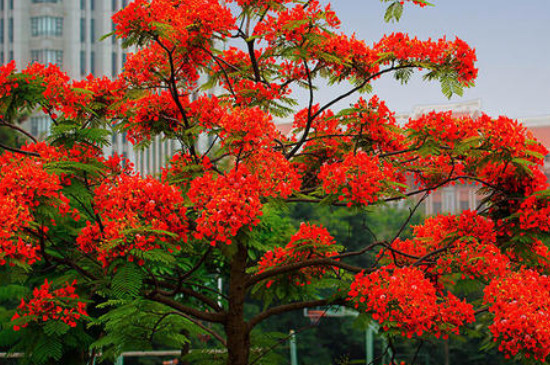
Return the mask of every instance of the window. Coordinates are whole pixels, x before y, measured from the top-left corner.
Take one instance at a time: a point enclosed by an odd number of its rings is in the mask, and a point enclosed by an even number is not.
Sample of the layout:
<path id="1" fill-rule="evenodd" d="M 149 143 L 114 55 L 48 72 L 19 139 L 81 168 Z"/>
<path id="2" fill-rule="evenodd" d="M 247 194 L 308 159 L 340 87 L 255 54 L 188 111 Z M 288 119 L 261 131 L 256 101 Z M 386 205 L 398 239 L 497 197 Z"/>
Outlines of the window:
<path id="1" fill-rule="evenodd" d="M 94 43 L 95 41 L 95 20 L 93 19 L 91 19 L 90 26 L 90 39 L 91 43 Z"/>
<path id="2" fill-rule="evenodd" d="M 14 60 L 14 55 L 13 50 L 10 50 L 9 53 L 9 57 L 8 61 Z"/>
<path id="3" fill-rule="evenodd" d="M 31 50 L 31 62 L 38 62 L 44 64 L 54 63 L 61 66 L 63 61 L 63 51 L 59 50 L 45 49 L 39 50 Z"/>
<path id="4" fill-rule="evenodd" d="M 114 34 L 116 30 L 116 26 L 114 22 L 112 22 L 112 31 L 113 35 L 111 35 L 111 42 L 114 46 L 116 43 L 116 38 L 115 34 Z"/>
<path id="5" fill-rule="evenodd" d="M 13 37 L 14 29 L 14 27 L 13 18 L 9 18 L 8 21 L 9 22 L 8 27 L 8 34 L 9 42 L 13 42 L 14 35 Z"/>
<path id="6" fill-rule="evenodd" d="M 57 3 L 61 0 L 32 0 L 32 3 Z"/>
<path id="7" fill-rule="evenodd" d="M 0 63 L 4 64 L 5 62 L 4 55 L 4 51 L 0 51 Z"/>
<path id="8" fill-rule="evenodd" d="M 30 129 L 31 134 L 37 137 L 47 135 L 49 134 L 51 124 L 51 120 L 49 117 L 45 116 L 42 116 L 38 117 L 31 117 L 31 131 Z"/>
<path id="9" fill-rule="evenodd" d="M 3 12 L 5 4 L 4 0 L 0 0 L 0 10 L 2 10 Z"/>
<path id="10" fill-rule="evenodd" d="M 86 8 L 86 0 L 80 0 L 80 8 L 81 10 L 85 10 Z"/>
<path id="11" fill-rule="evenodd" d="M 85 75 L 86 73 L 86 52 L 83 50 L 81 50 L 80 53 L 80 73 L 81 75 Z"/>
<path id="12" fill-rule="evenodd" d="M 42 36 L 54 36 L 58 37 L 62 36 L 63 28 L 63 18 L 60 17 L 43 16 L 39 17 L 31 17 L 31 34 L 33 37 Z"/>
<path id="13" fill-rule="evenodd" d="M 126 7 L 128 4 L 128 0 L 123 0 L 123 7 Z"/>
<path id="14" fill-rule="evenodd" d="M 433 202 L 432 205 L 432 210 L 431 214 L 434 215 L 442 213 L 442 203 L 440 202 Z"/>
<path id="15" fill-rule="evenodd" d="M 12 10 L 13 10 L 14 6 L 14 4 L 13 0 L 9 0 L 9 9 Z"/>
<path id="16" fill-rule="evenodd" d="M 90 72 L 93 74 L 95 74 L 95 53 L 93 50 L 90 55 Z"/>
<path id="17" fill-rule="evenodd" d="M 112 52 L 112 75 L 113 79 L 118 73 L 118 67 L 117 60 L 118 60 L 116 52 Z"/>
<path id="18" fill-rule="evenodd" d="M 442 208 L 444 212 L 446 212 L 455 213 L 457 209 L 457 204 L 456 199 L 457 201 L 456 191 L 454 187 L 447 187 L 442 189 L 442 200 L 443 206 Z"/>
<path id="19" fill-rule="evenodd" d="M 4 20 L 2 17 L 0 20 L 0 43 L 4 43 Z"/>
<path id="20" fill-rule="evenodd" d="M 90 4 L 91 10 L 95 10 L 95 0 L 90 0 Z"/>
<path id="21" fill-rule="evenodd" d="M 117 0 L 112 0 L 112 10 L 113 12 L 117 10 Z"/>
<path id="22" fill-rule="evenodd" d="M 85 43 L 86 35 L 86 23 L 85 18 L 81 18 L 80 21 L 80 39 L 81 43 Z"/>
<path id="23" fill-rule="evenodd" d="M 151 171 L 156 172 L 157 170 L 157 140 L 154 140 L 152 144 L 152 164 Z"/>

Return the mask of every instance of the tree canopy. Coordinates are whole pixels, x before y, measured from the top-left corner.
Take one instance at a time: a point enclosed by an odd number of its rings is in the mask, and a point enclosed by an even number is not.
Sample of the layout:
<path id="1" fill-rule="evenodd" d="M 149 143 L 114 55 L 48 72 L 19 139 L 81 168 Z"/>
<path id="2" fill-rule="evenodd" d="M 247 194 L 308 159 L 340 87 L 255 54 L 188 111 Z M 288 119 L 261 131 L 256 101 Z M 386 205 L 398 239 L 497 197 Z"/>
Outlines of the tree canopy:
<path id="1" fill-rule="evenodd" d="M 133 49 L 119 78 L 93 77 L 73 81 L 55 65 L 30 64 L 18 72 L 13 62 L 0 67 L 0 112 L 3 124 L 15 129 L 18 115 L 38 110 L 49 116 L 53 124 L 48 141 L 28 143 L 0 154 L 0 316 L 3 320 L 0 346 L 25 353 L 27 363 L 83 364 L 116 357 L 122 351 L 166 346 L 182 349 L 182 356 L 202 357 L 204 362 L 237 365 L 265 363 L 271 349 L 258 329 L 261 323 L 282 313 L 321 306 L 346 306 L 379 323 L 386 337 L 445 338 L 471 331 L 488 333 L 505 356 L 544 362 L 550 351 L 550 305 L 549 252 L 545 241 L 550 230 L 548 182 L 541 169 L 547 151 L 519 122 L 506 117 L 472 117 L 433 112 L 400 125 L 385 103 L 372 93 L 372 81 L 387 75 L 404 84 L 416 70 L 427 80 L 440 81 L 443 93 L 450 97 L 473 85 L 477 75 L 475 50 L 461 39 L 421 40 L 403 33 L 392 33 L 371 44 L 339 31 L 340 20 L 330 6 L 315 0 L 234 0 L 227 6 L 219 0 L 136 0 L 114 15 L 114 36 Z M 412 205 L 395 232 L 377 240 L 368 237 L 349 248 L 320 223 L 303 222 L 297 229 L 280 223 L 280 212 L 295 203 L 343 207 L 352 211 L 372 211 L 403 200 Z M 102 154 L 113 128 L 124 133 L 140 149 L 157 136 L 178 141 L 181 147 L 158 176 L 141 176 L 123 156 Z M 416 211 L 432 191 L 455 183 L 470 183 L 485 197 L 478 210 L 430 217 L 415 225 L 409 238 L 404 236 Z M 406 6 L 428 6 L 425 0 L 383 0 L 389 4 L 385 21 L 398 20 Z M 317 102 L 316 90 L 338 84 L 349 88 L 325 104 Z M 189 340 L 207 335 L 219 351 L 189 352 Z M 292 132 L 286 136 L 278 130 L 273 117 L 292 119 Z M 294 98 L 298 89 L 306 89 L 307 100 L 303 106 Z M 483 290 L 481 296 L 467 296 L 466 285 Z"/>

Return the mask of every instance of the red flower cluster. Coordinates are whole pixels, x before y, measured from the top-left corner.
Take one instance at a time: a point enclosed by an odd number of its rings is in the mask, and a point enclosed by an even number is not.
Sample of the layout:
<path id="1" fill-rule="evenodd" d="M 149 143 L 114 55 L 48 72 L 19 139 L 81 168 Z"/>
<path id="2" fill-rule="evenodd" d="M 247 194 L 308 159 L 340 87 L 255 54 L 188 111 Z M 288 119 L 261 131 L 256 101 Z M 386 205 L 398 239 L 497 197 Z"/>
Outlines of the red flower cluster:
<path id="1" fill-rule="evenodd" d="M 109 118 L 113 118 L 117 117 L 119 102 L 124 98 L 126 85 L 121 79 L 111 80 L 105 76 L 96 78 L 90 74 L 86 79 L 78 81 L 74 81 L 71 86 L 74 89 L 79 90 L 80 104 L 86 107 L 79 110 L 80 114 L 84 114 L 90 108 L 94 109 L 96 114 Z"/>
<path id="2" fill-rule="evenodd" d="M 257 105 L 274 100 L 278 100 L 290 92 L 287 86 L 283 86 L 273 82 L 261 81 L 257 81 L 249 54 L 235 47 L 231 47 L 221 53 L 217 62 L 212 68 L 212 73 L 219 75 L 219 81 L 226 90 L 231 91 L 237 105 Z M 269 55 L 270 50 L 257 49 L 254 53 L 258 69 L 269 69 L 274 68 L 275 62 L 275 58 Z"/>
<path id="3" fill-rule="evenodd" d="M 222 105 L 221 104 L 221 100 L 214 95 L 202 94 L 194 101 L 189 105 L 190 114 L 196 121 L 202 127 L 209 130 L 218 125 L 219 121 L 223 117 L 228 113 L 228 108 Z"/>
<path id="4" fill-rule="evenodd" d="M 138 35 L 158 35 L 162 41 L 170 40 L 188 48 L 200 46 L 200 43 L 210 39 L 214 33 L 225 34 L 234 27 L 234 20 L 228 8 L 221 5 L 219 1 L 215 0 L 135 0 L 113 16 L 113 21 L 116 25 L 116 35 L 121 38 Z M 167 31 L 162 25 L 167 26 Z"/>
<path id="5" fill-rule="evenodd" d="M 139 99 L 133 101 L 131 106 L 128 106 L 131 111 L 128 116 L 127 121 L 125 125 L 128 129 L 128 138 L 132 143 L 136 143 L 146 139 L 150 139 L 152 135 L 156 135 L 165 131 L 177 131 L 181 129 L 183 121 L 182 116 L 176 105 L 169 91 L 164 91 L 160 93 L 149 92 Z M 188 102 L 187 98 L 179 98 L 182 105 L 187 106 Z"/>
<path id="6" fill-rule="evenodd" d="M 50 205 L 58 209 L 61 215 L 72 213 L 77 218 L 77 212 L 69 207 L 68 200 L 61 192 L 63 187 L 60 177 L 47 171 L 44 166 L 48 158 L 53 158 L 61 155 L 52 147 L 42 144 L 25 146 L 23 150 L 34 151 L 44 150 L 46 158 L 27 156 L 6 152 L 0 156 L 0 209 L 5 213 L 0 215 L 0 266 L 11 260 L 22 263 L 31 264 L 40 259 L 38 255 L 38 249 L 36 237 L 42 235 L 47 231 L 48 227 L 43 226 L 38 229 L 30 229 L 30 223 L 34 220 L 33 214 L 38 206 Z M 49 150 L 50 156 L 46 155 Z"/>
<path id="7" fill-rule="evenodd" d="M 409 132 L 412 144 L 419 145 L 428 141 L 442 147 L 453 149 L 456 144 L 468 139 L 479 135 L 479 125 L 478 121 L 468 116 L 462 116 L 456 117 L 450 112 L 433 112 L 423 115 L 416 119 L 410 119 L 405 127 Z"/>
<path id="8" fill-rule="evenodd" d="M 361 273 L 356 276 L 349 293 L 349 299 L 354 301 L 356 308 L 363 308 L 368 312 L 372 312 L 373 319 L 381 323 L 385 330 L 392 328 L 399 330 L 409 338 L 416 334 L 420 336 L 428 332 L 439 338 L 442 334 L 445 339 L 449 333 L 459 334 L 459 326 L 475 321 L 473 309 L 471 305 L 449 293 L 445 296 L 439 295 L 433 283 L 425 277 L 419 269 L 411 267 L 405 267 L 392 270 L 384 268 L 370 274 Z"/>
<path id="9" fill-rule="evenodd" d="M 362 98 L 353 106 L 355 112 L 344 118 L 342 122 L 348 126 L 348 132 L 352 135 L 359 141 L 370 144 L 373 150 L 383 152 L 388 152 L 399 151 L 405 149 L 404 136 L 401 129 L 398 125 L 395 118 L 395 113 L 390 111 L 385 102 L 380 100 L 375 94 L 371 99 L 367 101 Z"/>
<path id="10" fill-rule="evenodd" d="M 278 247 L 265 253 L 258 263 L 258 274 L 276 267 L 312 259 L 336 256 L 338 253 L 335 248 L 335 240 L 325 228 L 310 224 L 302 223 L 298 231 L 292 236 L 290 241 L 284 248 Z M 307 267 L 283 276 L 288 282 L 302 286 L 306 284 L 310 284 L 313 279 L 321 279 L 330 268 L 326 266 L 315 266 Z M 268 288 L 281 279 L 268 280 L 266 285 Z"/>
<path id="11" fill-rule="evenodd" d="M 9 97 L 11 94 L 12 89 L 16 88 L 20 85 L 12 78 L 14 72 L 16 68 L 15 61 L 12 61 L 4 65 L 0 65 L 0 94 L 2 98 Z"/>
<path id="12" fill-rule="evenodd" d="M 505 353 L 507 357 L 521 354 L 526 358 L 533 356 L 536 360 L 544 361 L 550 353 L 550 279 L 545 275 L 541 275 L 531 270 L 522 270 L 493 280 L 485 289 L 484 301 L 491 305 L 489 311 L 495 315 L 493 324 L 489 327 L 493 335 L 495 342 L 499 341 L 499 349 Z"/>
<path id="13" fill-rule="evenodd" d="M 236 107 L 229 113 L 224 113 L 216 125 L 219 126 L 218 134 L 221 140 L 221 145 L 228 148 L 229 152 L 236 157 L 241 158 L 247 154 L 253 152 L 259 148 L 263 148 L 271 146 L 275 138 L 279 135 L 271 116 L 257 107 L 251 108 L 242 108 Z"/>
<path id="14" fill-rule="evenodd" d="M 78 105 L 81 105 L 80 95 L 71 88 L 69 83 L 70 79 L 68 75 L 60 70 L 59 66 L 51 63 L 47 66 L 37 63 L 33 63 L 21 72 L 29 76 L 31 82 L 38 82 L 40 86 L 44 88 L 43 95 L 45 101 L 42 106 L 45 113 L 49 113 L 54 119 L 57 118 L 56 112 L 62 112 L 68 118 L 73 118 L 77 116 Z"/>
<path id="15" fill-rule="evenodd" d="M 351 138 L 345 135 L 344 131 L 339 119 L 335 117 L 334 113 L 328 109 L 323 112 L 311 121 L 308 139 L 304 145 L 303 150 L 304 155 L 303 160 L 299 167 L 303 171 L 312 170 L 316 171 L 324 162 L 334 162 L 342 157 L 342 153 L 351 142 Z M 293 128 L 293 139 L 297 139 L 297 135 L 305 130 L 308 120 L 310 116 L 307 108 L 299 111 L 294 115 Z M 311 117 L 319 112 L 319 104 L 312 106 Z"/>
<path id="16" fill-rule="evenodd" d="M 29 228 L 29 224 L 33 219 L 27 206 L 19 204 L 13 197 L 0 195 L 0 265 L 5 265 L 10 260 L 28 264 L 33 264 L 36 260 L 40 260 L 38 253 L 39 247 L 35 239 L 27 233 L 23 231 Z M 11 266 L 14 262 L 9 262 Z"/>
<path id="17" fill-rule="evenodd" d="M 532 195 L 523 201 L 518 211 L 520 228 L 524 230 L 531 230 L 537 232 L 550 232 L 550 202 L 546 199 L 542 199 L 536 195 Z"/>
<path id="18" fill-rule="evenodd" d="M 210 239 L 210 244 L 214 246 L 218 243 L 231 244 L 231 238 L 235 236 L 242 227 L 259 223 L 258 217 L 262 215 L 259 191 L 259 182 L 255 175 L 250 174 L 244 166 L 238 166 L 226 174 L 215 176 L 209 171 L 191 182 L 188 196 L 193 203 L 198 214 L 196 231 L 194 234 L 195 238 L 200 239 L 206 238 Z"/>
<path id="19" fill-rule="evenodd" d="M 21 328 L 27 327 L 29 323 L 34 322 L 62 321 L 71 327 L 76 327 L 78 320 L 83 316 L 88 316 L 85 303 L 80 301 L 75 289 L 76 279 L 72 284 L 68 284 L 58 289 L 52 290 L 50 283 L 46 279 L 43 285 L 33 290 L 33 297 L 26 301 L 22 299 L 17 311 L 12 318 L 12 321 L 18 320 L 19 323 L 24 322 L 20 325 L 14 325 L 13 328 L 16 332 Z"/>
<path id="20" fill-rule="evenodd" d="M 302 4 L 297 4 L 291 8 L 286 8 L 282 11 L 278 12 L 276 16 L 269 15 L 255 26 L 253 35 L 260 36 L 271 44 L 275 44 L 279 41 L 284 42 L 292 42 L 296 44 L 303 44 L 307 42 L 306 38 L 308 34 L 314 33 L 318 33 L 318 28 L 314 25 L 330 28 L 337 28 L 341 22 L 328 4 L 325 8 L 322 8 L 318 0 L 311 0 L 306 5 Z"/>
<path id="21" fill-rule="evenodd" d="M 296 0 L 230 0 L 227 2 L 236 2 L 240 7 L 245 8 L 249 7 L 253 8 L 266 9 L 295 1 Z"/>
<path id="22" fill-rule="evenodd" d="M 185 80 L 191 84 L 199 79 L 198 67 L 204 66 L 210 59 L 211 49 L 211 39 L 215 36 L 226 36 L 229 30 L 234 28 L 234 20 L 228 8 L 221 5 L 218 0 L 136 0 L 113 16 L 113 21 L 116 25 L 116 36 L 120 38 L 135 38 L 152 40 L 150 44 L 129 58 L 123 76 L 131 82 L 138 84 L 143 83 L 156 87 L 168 79 L 168 75 L 174 65 L 178 65 L 175 76 L 178 81 Z"/>
<path id="23" fill-rule="evenodd" d="M 536 165 L 543 165 L 543 158 L 548 152 L 541 144 L 533 140 L 533 135 L 516 121 L 505 117 L 493 119 L 485 115 L 475 119 L 468 117 L 457 117 L 448 112 L 444 113 L 432 113 L 410 120 L 406 127 L 411 146 L 414 149 L 430 146 L 443 149 L 439 155 L 413 154 L 408 165 L 414 173 L 417 183 L 423 186 L 434 186 L 459 176 L 473 176 L 486 182 L 491 186 L 497 186 L 508 192 L 529 195 L 538 190 L 545 189 L 546 179 Z M 520 159 L 534 165 L 518 168 L 513 159 Z M 497 191 L 496 199 L 500 196 Z"/>
<path id="24" fill-rule="evenodd" d="M 329 194 L 337 195 L 339 200 L 346 201 L 348 206 L 355 204 L 364 205 L 366 206 L 376 202 L 380 196 L 388 191 L 389 182 L 404 182 L 403 176 L 398 173 L 392 164 L 382 161 L 376 156 L 372 156 L 362 151 L 355 153 L 349 153 L 342 162 L 322 165 L 318 178 L 322 181 L 324 191 Z"/>
<path id="25" fill-rule="evenodd" d="M 213 166 L 208 156 L 204 155 L 200 164 L 194 162 L 191 154 L 181 152 L 174 155 L 167 166 L 162 169 L 161 181 L 164 183 L 169 183 L 170 179 L 176 181 L 181 184 L 186 185 L 198 174 L 208 171 Z"/>
<path id="26" fill-rule="evenodd" d="M 27 82 L 35 84 L 43 90 L 42 95 L 44 99 L 39 101 L 45 113 L 50 115 L 52 118 L 57 119 L 58 113 L 62 113 L 64 118 L 70 119 L 74 119 L 78 117 L 89 117 L 90 109 L 94 110 L 94 114 L 104 115 L 112 117 L 116 114 L 112 107 L 120 101 L 124 95 L 124 83 L 120 80 L 112 81 L 106 77 L 94 78 L 91 74 L 84 80 L 70 82 L 69 76 L 60 70 L 58 66 L 54 64 L 50 64 L 47 66 L 37 63 L 33 63 L 21 72 L 28 77 Z"/>
<path id="27" fill-rule="evenodd" d="M 392 243 L 391 252 L 384 249 L 379 253 L 389 260 L 395 260 L 394 264 L 398 265 L 411 264 L 417 260 L 429 256 L 428 261 L 435 262 L 433 266 L 428 266 L 426 270 L 437 275 L 455 273 L 461 273 L 464 277 L 475 278 L 485 278 L 503 275 L 509 269 L 509 259 L 502 253 L 496 245 L 496 236 L 494 223 L 489 219 L 478 215 L 472 211 L 464 211 L 459 216 L 447 215 L 441 215 L 425 219 L 424 225 L 414 226 L 414 240 L 402 240 L 398 239 Z"/>
<path id="28" fill-rule="evenodd" d="M 265 149 L 260 149 L 246 158 L 244 162 L 250 172 L 255 175 L 259 182 L 260 195 L 263 197 L 286 198 L 296 191 L 300 190 L 301 181 L 298 173 L 294 166 L 287 160 L 281 152 Z"/>
<path id="29" fill-rule="evenodd" d="M 407 64 L 407 63 L 416 64 L 423 62 L 436 66 L 451 65 L 457 72 L 459 81 L 466 85 L 472 82 L 477 76 L 478 71 L 474 64 L 477 59 L 475 54 L 475 50 L 471 49 L 465 42 L 457 37 L 454 42 L 450 42 L 443 38 L 433 42 L 430 38 L 428 41 L 421 41 L 416 38 L 410 38 L 407 34 L 399 33 L 394 33 L 384 36 L 374 47 L 378 52 L 385 55 L 385 59 L 383 64 L 389 64 L 395 60 Z M 393 57 L 388 57 L 389 53 Z"/>
<path id="30" fill-rule="evenodd" d="M 170 251 L 180 248 L 180 244 L 187 241 L 188 225 L 182 192 L 177 188 L 163 183 L 151 177 L 143 179 L 138 176 L 121 175 L 113 180 L 105 182 L 95 189 L 94 209 L 99 218 L 97 222 L 87 222 L 87 226 L 81 231 L 77 239 L 77 244 L 82 251 L 96 253 L 98 259 L 105 267 L 117 257 L 127 257 L 129 261 L 133 261 L 135 256 L 139 257 L 141 252 L 157 249 L 166 249 Z M 144 260 L 140 259 L 138 264 L 143 264 Z"/>

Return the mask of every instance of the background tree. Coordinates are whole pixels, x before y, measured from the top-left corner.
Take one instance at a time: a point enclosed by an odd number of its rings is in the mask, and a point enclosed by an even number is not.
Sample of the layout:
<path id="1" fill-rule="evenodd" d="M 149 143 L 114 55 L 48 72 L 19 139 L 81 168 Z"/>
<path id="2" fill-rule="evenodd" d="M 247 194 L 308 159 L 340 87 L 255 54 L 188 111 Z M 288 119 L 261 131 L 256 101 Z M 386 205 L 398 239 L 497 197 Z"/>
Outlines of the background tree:
<path id="1" fill-rule="evenodd" d="M 186 360 L 199 355 L 202 362 L 238 365 L 265 363 L 274 354 L 261 331 L 261 323 L 284 313 L 321 306 L 350 306 L 381 325 L 390 346 L 383 352 L 397 354 L 394 337 L 444 338 L 469 331 L 489 331 L 501 351 L 516 358 L 544 360 L 549 353 L 548 318 L 549 303 L 548 250 L 541 240 L 549 230 L 547 182 L 540 169 L 546 150 L 517 122 L 504 117 L 456 118 L 450 113 L 430 113 L 399 127 L 392 112 L 375 96 L 350 102 L 350 97 L 371 91 L 371 81 L 388 74 L 405 83 L 415 69 L 424 70 L 426 80 L 439 80 L 447 96 L 473 85 L 477 72 L 474 52 L 462 39 L 422 41 L 401 33 L 390 34 L 371 45 L 338 31 L 339 21 L 332 9 L 314 0 L 235 0 L 231 10 L 215 0 L 136 0 L 114 16 L 116 36 L 139 50 L 129 56 L 124 71 L 117 80 L 91 77 L 73 82 L 54 65 L 33 64 L 16 73 L 13 63 L 0 67 L 1 107 L 6 124 L 22 111 L 40 108 L 52 118 L 53 126 L 48 143 L 31 143 L 0 155 L 0 260 L 3 285 L 24 295 L 0 334 L 4 345 L 26 354 L 28 363 L 88 363 L 101 353 L 101 359 L 113 358 L 126 349 L 178 346 Z M 325 226 L 307 221 L 292 229 L 281 223 L 280 210 L 290 203 L 344 207 L 355 211 L 377 209 L 389 202 L 411 200 L 411 208 L 394 233 L 373 240 L 368 235 L 355 247 L 344 247 Z M 157 135 L 178 140 L 182 148 L 158 178 L 136 174 L 131 165 L 118 156 L 102 156 L 113 123 L 140 147 Z M 404 236 L 417 209 L 432 190 L 461 181 L 476 182 L 484 190 L 487 209 L 433 217 L 414 227 L 410 239 Z M 335 84 L 349 85 L 349 90 L 323 105 L 316 102 L 316 89 Z M 189 339 L 208 335 L 221 351 L 189 353 Z M 295 128 L 289 137 L 279 134 L 271 116 L 292 116 Z M 405 3 L 391 0 L 385 20 L 399 19 Z M 305 88 L 308 98 L 303 106 L 292 98 L 295 88 Z M 203 135 L 211 135 L 215 142 L 205 149 L 198 148 Z M 466 295 L 465 285 L 484 291 L 481 297 Z M 214 97 L 204 91 L 217 84 L 225 91 Z M 203 73 L 211 79 L 205 86 L 198 83 Z M 222 278 L 226 289 L 218 290 L 218 278 Z M 424 0 L 407 1 L 425 7 Z"/>

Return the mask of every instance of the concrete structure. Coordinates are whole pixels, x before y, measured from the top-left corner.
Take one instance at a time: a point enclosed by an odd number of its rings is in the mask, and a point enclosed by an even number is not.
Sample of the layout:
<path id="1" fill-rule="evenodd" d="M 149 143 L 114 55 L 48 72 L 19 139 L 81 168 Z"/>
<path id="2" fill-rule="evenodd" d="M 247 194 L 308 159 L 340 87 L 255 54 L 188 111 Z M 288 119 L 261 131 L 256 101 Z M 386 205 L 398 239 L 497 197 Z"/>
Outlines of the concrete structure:
<path id="1" fill-rule="evenodd" d="M 116 76 L 121 70 L 125 57 L 118 40 L 113 38 L 99 43 L 98 38 L 113 31 L 112 15 L 129 1 L 125 0 L 0 0 L 0 62 L 6 62 L 13 59 L 19 65 L 25 65 L 30 62 L 57 63 L 72 79 L 79 79 L 90 73 L 98 75 Z"/>

